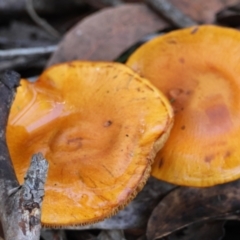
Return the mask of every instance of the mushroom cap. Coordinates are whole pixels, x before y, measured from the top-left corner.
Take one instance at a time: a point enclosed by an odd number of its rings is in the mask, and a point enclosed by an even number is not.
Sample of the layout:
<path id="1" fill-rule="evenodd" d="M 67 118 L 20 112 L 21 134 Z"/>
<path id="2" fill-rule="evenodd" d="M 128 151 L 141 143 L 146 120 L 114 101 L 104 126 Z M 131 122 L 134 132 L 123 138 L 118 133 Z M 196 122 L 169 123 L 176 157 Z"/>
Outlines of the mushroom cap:
<path id="1" fill-rule="evenodd" d="M 166 143 L 156 157 L 152 170 L 152 176 L 179 185 L 203 187 L 223 183 L 234 180 L 240 177 L 240 149 L 239 145 L 240 125 L 240 32 L 229 28 L 207 25 L 174 31 L 154 39 L 143 45 L 132 54 L 126 64 L 142 76 L 147 78 L 168 97 L 175 112 L 174 126 Z"/>
<path id="2" fill-rule="evenodd" d="M 54 66 L 45 71 L 36 82 L 32 83 L 22 80 L 10 113 L 7 130 L 7 142 L 19 183 L 22 183 L 32 155 L 37 152 L 42 152 L 49 162 L 49 168 L 42 211 L 42 222 L 44 226 L 54 226 L 81 225 L 96 222 L 110 216 L 127 204 L 143 186 L 150 173 L 151 165 L 156 154 L 165 142 L 170 130 L 173 120 L 173 111 L 168 101 L 162 93 L 145 79 L 141 78 L 129 68 L 119 63 L 95 62 L 84 62 L 77 61 Z"/>

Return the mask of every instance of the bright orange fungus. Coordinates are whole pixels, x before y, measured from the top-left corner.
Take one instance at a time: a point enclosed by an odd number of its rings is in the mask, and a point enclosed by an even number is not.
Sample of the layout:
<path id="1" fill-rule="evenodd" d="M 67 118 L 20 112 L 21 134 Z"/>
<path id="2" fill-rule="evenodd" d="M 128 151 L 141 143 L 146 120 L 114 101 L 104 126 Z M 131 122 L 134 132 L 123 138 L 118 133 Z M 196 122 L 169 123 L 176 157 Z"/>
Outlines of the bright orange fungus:
<path id="1" fill-rule="evenodd" d="M 7 131 L 7 141 L 18 179 L 22 183 L 32 155 L 41 151 L 49 162 L 49 170 L 43 204 L 42 221 L 45 226 L 61 226 L 92 223 L 110 216 L 129 202 L 141 188 L 149 175 L 150 168 L 157 151 L 161 148 L 167 137 L 171 127 L 173 118 L 172 108 L 165 97 L 153 86 L 146 80 L 140 77 L 127 67 L 119 63 L 96 62 L 80 62 L 76 61 L 54 66 L 44 72 L 36 82 L 32 83 L 22 80 L 10 113 Z"/>
<path id="2" fill-rule="evenodd" d="M 152 173 L 157 178 L 177 184 L 189 186 L 211 186 L 240 178 L 240 154 L 239 150 L 240 122 L 240 32 L 232 29 L 214 26 L 199 26 L 171 32 L 150 41 L 139 48 L 130 58 L 126 64 L 142 76 L 147 78 L 168 97 L 175 111 L 175 123 L 167 142 L 156 158 Z"/>

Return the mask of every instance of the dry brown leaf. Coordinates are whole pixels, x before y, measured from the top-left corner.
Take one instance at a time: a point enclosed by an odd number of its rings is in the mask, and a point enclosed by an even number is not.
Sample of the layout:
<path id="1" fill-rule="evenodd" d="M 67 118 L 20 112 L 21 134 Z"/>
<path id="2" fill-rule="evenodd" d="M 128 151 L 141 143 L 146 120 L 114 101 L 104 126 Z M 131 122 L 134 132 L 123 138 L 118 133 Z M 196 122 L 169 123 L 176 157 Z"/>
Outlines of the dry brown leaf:
<path id="1" fill-rule="evenodd" d="M 147 236 L 149 240 L 157 239 L 165 236 L 177 230 L 194 223 L 219 218 L 225 219 L 230 216 L 235 216 L 237 219 L 240 208 L 240 180 L 238 180 L 233 182 L 209 188 L 194 188 L 182 187 L 174 190 L 164 198 L 154 210 L 150 218 L 148 223 Z"/>
<path id="2" fill-rule="evenodd" d="M 166 22 L 159 17 L 144 4 L 125 4 L 118 7 L 107 8 L 87 17 L 67 33 L 60 44 L 58 49 L 52 56 L 48 64 L 48 66 L 56 63 L 68 61 L 76 59 L 93 60 L 103 60 L 110 61 L 115 59 L 124 51 L 148 34 L 155 32 L 169 26 Z"/>
<path id="3" fill-rule="evenodd" d="M 172 4 L 184 13 L 199 23 L 212 23 L 214 22 L 216 13 L 226 7 L 235 4 L 240 2 L 237 0 L 213 0 L 209 1 L 197 0 L 192 1 L 186 0 L 169 0 Z"/>

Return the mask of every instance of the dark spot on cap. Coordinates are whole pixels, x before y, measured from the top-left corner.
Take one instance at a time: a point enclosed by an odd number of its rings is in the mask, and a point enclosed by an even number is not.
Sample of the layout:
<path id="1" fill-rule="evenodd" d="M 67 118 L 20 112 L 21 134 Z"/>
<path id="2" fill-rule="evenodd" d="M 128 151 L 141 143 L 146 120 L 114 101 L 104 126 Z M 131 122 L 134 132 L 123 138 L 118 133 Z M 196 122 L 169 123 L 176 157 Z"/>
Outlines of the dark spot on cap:
<path id="1" fill-rule="evenodd" d="M 108 127 L 112 125 L 112 121 L 109 120 L 105 122 L 103 126 L 106 127 Z"/>
<path id="2" fill-rule="evenodd" d="M 200 29 L 197 27 L 193 28 L 193 30 L 191 31 L 191 35 L 192 34 L 198 33 L 196 32 Z"/>
<path id="3" fill-rule="evenodd" d="M 229 158 L 231 155 L 232 154 L 231 151 L 226 151 L 226 152 L 224 156 L 225 158 Z"/>
<path id="4" fill-rule="evenodd" d="M 185 59 L 183 58 L 179 58 L 179 62 L 183 64 L 185 63 Z"/>
<path id="5" fill-rule="evenodd" d="M 161 158 L 159 161 L 158 168 L 161 168 L 162 167 L 164 162 L 164 158 Z"/>
<path id="6" fill-rule="evenodd" d="M 223 103 L 222 104 L 218 104 L 212 105 L 206 108 L 205 111 L 207 117 L 208 117 L 209 126 L 209 131 L 215 131 L 223 133 L 229 132 L 232 128 L 233 122 L 232 124 L 231 116 L 228 106 Z"/>
<path id="7" fill-rule="evenodd" d="M 72 62 L 68 63 L 68 66 L 72 68 L 73 68 L 77 67 L 72 63 L 70 63 Z"/>
<path id="8" fill-rule="evenodd" d="M 186 91 L 186 95 L 190 95 L 192 92 L 193 91 L 190 90 Z"/>
<path id="9" fill-rule="evenodd" d="M 128 133 L 127 135 L 126 133 L 126 137 L 129 137 Z"/>
<path id="10" fill-rule="evenodd" d="M 184 125 L 180 128 L 183 130 L 185 130 L 186 127 Z"/>
<path id="11" fill-rule="evenodd" d="M 177 44 L 177 41 L 173 39 L 171 39 L 167 41 L 169 44 Z"/>
<path id="12" fill-rule="evenodd" d="M 206 156 L 204 160 L 206 163 L 210 163 L 214 158 L 214 155 L 213 154 L 211 155 Z"/>
<path id="13" fill-rule="evenodd" d="M 169 91 L 168 93 L 171 98 L 175 99 L 179 97 L 183 92 L 184 94 L 184 91 L 182 89 L 178 88 L 174 88 L 170 90 Z"/>

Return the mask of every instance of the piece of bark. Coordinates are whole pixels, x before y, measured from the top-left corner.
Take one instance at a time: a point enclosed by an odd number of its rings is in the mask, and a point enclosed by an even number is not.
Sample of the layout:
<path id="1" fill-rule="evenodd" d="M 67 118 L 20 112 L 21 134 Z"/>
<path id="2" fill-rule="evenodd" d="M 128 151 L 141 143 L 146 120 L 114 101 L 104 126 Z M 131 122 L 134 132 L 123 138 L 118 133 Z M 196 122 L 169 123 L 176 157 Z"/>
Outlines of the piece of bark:
<path id="1" fill-rule="evenodd" d="M 170 26 L 169 24 L 158 16 L 145 5 L 143 4 L 125 4 L 115 7 L 107 8 L 87 17 L 67 33 L 55 52 L 51 57 L 48 63 L 48 66 L 58 63 L 77 59 L 86 60 L 98 60 L 111 61 L 117 58 L 120 54 L 147 35 Z"/>
<path id="2" fill-rule="evenodd" d="M 47 174 L 48 164 L 41 154 L 37 154 L 32 157 L 31 164 L 27 172 L 23 185 L 14 188 L 9 190 L 1 199 L 2 201 L 0 205 L 1 219 L 2 224 L 4 232 L 5 240 L 39 240 L 40 236 L 41 224 L 41 206 L 44 194 L 44 186 L 46 179 Z M 1 179 L 1 183 L 7 181 Z"/>
<path id="3" fill-rule="evenodd" d="M 20 77 L 16 72 L 8 71 L 1 75 L 0 80 L 0 144 L 0 202 L 0 216 L 5 240 L 38 240 L 40 236 L 40 232 L 41 224 L 40 220 L 41 212 L 41 205 L 44 193 L 44 184 L 46 179 L 48 164 L 41 154 L 33 156 L 30 167 L 26 174 L 24 183 L 21 187 L 17 180 L 13 167 L 6 142 L 6 129 L 8 117 L 17 86 L 19 85 Z"/>
<path id="4" fill-rule="evenodd" d="M 151 240 L 161 238 L 175 231 L 192 224 L 217 219 L 239 219 L 240 205 L 240 180 L 207 188 L 182 187 L 174 190 L 163 199 L 153 211 L 148 223 L 147 234 L 148 239 Z"/>

